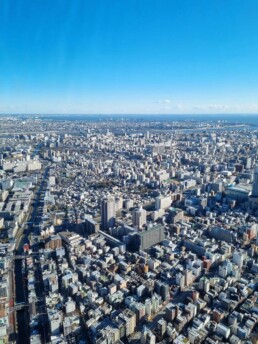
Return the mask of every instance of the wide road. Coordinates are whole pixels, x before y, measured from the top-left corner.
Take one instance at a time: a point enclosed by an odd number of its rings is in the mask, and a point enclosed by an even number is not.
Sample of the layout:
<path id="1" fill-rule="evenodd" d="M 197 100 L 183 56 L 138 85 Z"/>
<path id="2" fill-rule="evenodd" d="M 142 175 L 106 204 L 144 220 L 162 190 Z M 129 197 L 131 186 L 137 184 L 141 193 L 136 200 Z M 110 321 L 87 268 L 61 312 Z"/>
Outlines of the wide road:
<path id="1" fill-rule="evenodd" d="M 29 318 L 28 309 L 27 307 L 17 311 L 17 319 L 18 331 L 16 340 L 17 344 L 25 344 L 30 343 L 29 336 Z M 23 279 L 22 268 L 22 260 L 18 259 L 19 260 L 15 260 L 15 272 L 16 294 L 16 303 L 19 303 L 26 302 L 27 298 L 26 291 L 26 286 Z M 22 241 L 21 239 L 21 243 L 22 245 Z"/>
<path id="2" fill-rule="evenodd" d="M 31 213 L 30 222 L 31 224 L 26 226 L 21 238 L 20 239 L 19 244 L 16 251 L 16 255 L 23 255 L 23 245 L 28 242 L 28 237 L 30 233 L 29 228 L 33 228 L 33 224 L 35 223 L 36 216 L 39 205 L 40 197 L 48 172 L 48 167 L 46 167 L 45 171 L 35 198 L 34 204 L 32 206 L 33 208 Z M 16 342 L 18 344 L 30 344 L 29 318 L 29 314 L 28 307 L 27 307 L 17 311 L 17 320 L 18 330 Z M 18 259 L 15 262 L 15 273 L 16 299 L 16 303 L 27 302 L 27 280 L 24 280 L 24 277 L 22 273 L 22 260 Z"/>

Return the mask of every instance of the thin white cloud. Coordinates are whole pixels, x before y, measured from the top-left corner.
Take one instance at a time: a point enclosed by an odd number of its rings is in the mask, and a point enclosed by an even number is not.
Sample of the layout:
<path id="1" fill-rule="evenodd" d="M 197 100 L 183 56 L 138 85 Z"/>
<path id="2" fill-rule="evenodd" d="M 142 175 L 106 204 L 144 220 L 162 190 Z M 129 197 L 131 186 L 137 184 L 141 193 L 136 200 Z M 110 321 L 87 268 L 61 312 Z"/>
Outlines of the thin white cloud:
<path id="1" fill-rule="evenodd" d="M 15 105 L 11 104 L 12 105 L 2 105 L 0 108 L 2 111 L 7 111 L 15 109 Z"/>
<path id="2" fill-rule="evenodd" d="M 192 109 L 197 110 L 205 110 L 208 108 L 206 106 L 202 105 L 197 105 L 192 107 L 194 108 Z"/>
<path id="3" fill-rule="evenodd" d="M 173 107 L 179 110 L 181 110 L 185 107 L 181 104 L 177 104 Z"/>
<path id="4" fill-rule="evenodd" d="M 194 111 L 195 110 L 206 111 L 212 110 L 210 111 L 223 111 L 228 109 L 228 106 L 223 104 L 217 104 L 213 103 L 215 104 L 199 105 L 193 106 Z"/>
<path id="5" fill-rule="evenodd" d="M 209 104 L 208 107 L 208 109 L 215 110 L 224 110 L 228 108 L 226 105 L 222 104 Z"/>
<path id="6" fill-rule="evenodd" d="M 251 110 L 258 110 L 258 104 L 252 104 L 250 107 Z"/>
<path id="7" fill-rule="evenodd" d="M 165 100 L 160 100 L 156 101 L 156 103 L 161 104 L 170 104 L 171 102 L 171 100 L 167 99 L 163 99 Z"/>
<path id="8" fill-rule="evenodd" d="M 165 111 L 168 111 L 172 109 L 168 106 L 164 106 L 162 109 Z"/>

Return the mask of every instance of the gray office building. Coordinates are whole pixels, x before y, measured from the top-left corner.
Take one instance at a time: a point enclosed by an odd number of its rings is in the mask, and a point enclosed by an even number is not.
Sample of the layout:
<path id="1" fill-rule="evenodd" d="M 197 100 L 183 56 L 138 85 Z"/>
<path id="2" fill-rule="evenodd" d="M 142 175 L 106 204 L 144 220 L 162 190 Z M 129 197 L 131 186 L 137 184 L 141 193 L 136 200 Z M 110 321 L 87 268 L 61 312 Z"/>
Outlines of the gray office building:
<path id="1" fill-rule="evenodd" d="M 255 166 L 253 178 L 252 194 L 253 197 L 258 197 L 258 166 Z"/>
<path id="2" fill-rule="evenodd" d="M 89 217 L 87 217 L 85 218 L 84 229 L 87 234 L 94 234 L 99 232 L 100 227 L 99 223 L 98 223 L 91 218 Z"/>
<path id="3" fill-rule="evenodd" d="M 158 243 L 164 240 L 165 239 L 164 226 L 162 225 L 156 225 L 140 232 L 134 233 L 132 235 L 131 242 L 131 246 L 134 251 L 143 250 L 145 250 Z"/>
<path id="4" fill-rule="evenodd" d="M 115 219 L 116 215 L 115 208 L 115 200 L 112 198 L 106 198 L 102 200 L 101 205 L 101 226 L 102 230 L 106 230 L 115 226 Z"/>

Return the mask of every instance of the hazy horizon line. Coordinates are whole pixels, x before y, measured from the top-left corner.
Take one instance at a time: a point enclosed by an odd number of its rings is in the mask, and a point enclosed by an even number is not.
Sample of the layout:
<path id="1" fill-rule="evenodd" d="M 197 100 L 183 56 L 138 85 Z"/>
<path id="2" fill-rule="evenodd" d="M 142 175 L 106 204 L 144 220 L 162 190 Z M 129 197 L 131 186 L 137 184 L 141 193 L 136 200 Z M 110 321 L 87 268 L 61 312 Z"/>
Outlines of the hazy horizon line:
<path id="1" fill-rule="evenodd" d="M 251 113 L 245 112 L 237 113 L 239 112 L 231 113 L 169 113 L 171 114 L 165 113 L 132 113 L 128 113 L 124 114 L 120 113 L 36 113 L 38 112 L 32 113 L 24 113 L 20 112 L 22 113 L 0 113 L 0 116 L 140 116 L 161 116 L 159 115 L 166 116 L 206 116 L 204 115 L 213 116 L 235 116 L 233 115 L 242 116 L 258 116 L 258 113 Z"/>

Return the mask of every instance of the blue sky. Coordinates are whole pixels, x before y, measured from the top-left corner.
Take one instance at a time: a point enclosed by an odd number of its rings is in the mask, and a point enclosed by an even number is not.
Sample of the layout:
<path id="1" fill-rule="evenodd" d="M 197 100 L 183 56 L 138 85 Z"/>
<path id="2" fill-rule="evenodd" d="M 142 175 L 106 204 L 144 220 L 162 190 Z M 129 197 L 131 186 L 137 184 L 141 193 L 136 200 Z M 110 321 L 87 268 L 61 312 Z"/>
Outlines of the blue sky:
<path id="1" fill-rule="evenodd" d="M 132 113 L 180 113 L 258 113 L 258 0 L 77 0 L 0 0 L 0 113 L 115 113 L 119 114 Z"/>

